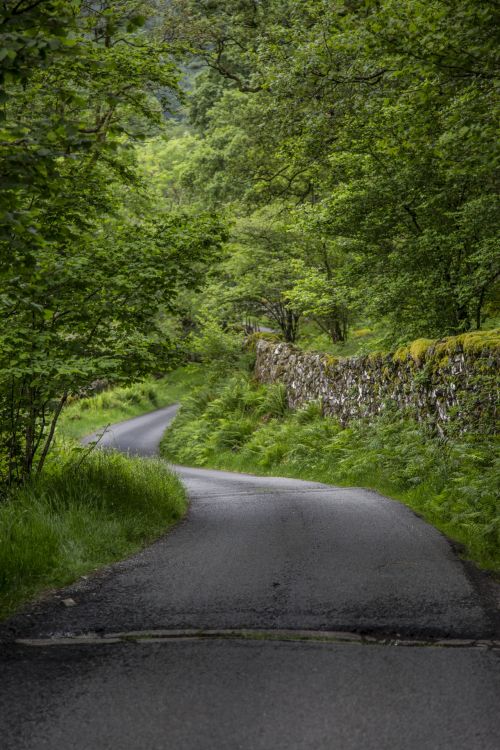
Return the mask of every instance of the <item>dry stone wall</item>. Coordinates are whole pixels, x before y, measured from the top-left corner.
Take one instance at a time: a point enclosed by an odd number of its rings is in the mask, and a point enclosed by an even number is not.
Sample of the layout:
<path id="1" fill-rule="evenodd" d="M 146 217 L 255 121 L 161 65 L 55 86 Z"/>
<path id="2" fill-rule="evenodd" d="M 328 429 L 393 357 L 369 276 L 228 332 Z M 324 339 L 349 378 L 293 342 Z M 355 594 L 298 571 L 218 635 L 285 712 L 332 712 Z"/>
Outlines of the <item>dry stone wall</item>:
<path id="1" fill-rule="evenodd" d="M 389 408 L 403 410 L 412 414 L 419 420 L 432 421 L 440 432 L 450 423 L 462 431 L 498 432 L 498 376 L 500 360 L 500 349 L 494 336 L 468 334 L 435 342 L 424 340 L 416 341 L 409 347 L 390 354 L 377 354 L 348 358 L 335 358 L 325 354 L 302 351 L 292 345 L 257 339 L 255 377 L 261 383 L 282 383 L 286 386 L 289 406 L 297 408 L 311 401 L 321 401 L 324 415 L 332 415 L 346 425 L 350 420 L 374 416 Z"/>

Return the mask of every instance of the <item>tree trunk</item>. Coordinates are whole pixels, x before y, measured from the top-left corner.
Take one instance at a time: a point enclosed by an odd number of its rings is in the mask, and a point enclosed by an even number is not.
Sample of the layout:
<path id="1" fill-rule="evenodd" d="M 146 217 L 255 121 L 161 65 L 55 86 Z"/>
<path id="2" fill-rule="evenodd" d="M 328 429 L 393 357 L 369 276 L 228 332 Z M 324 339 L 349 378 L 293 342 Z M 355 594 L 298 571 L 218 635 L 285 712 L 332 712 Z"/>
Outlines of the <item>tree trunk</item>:
<path id="1" fill-rule="evenodd" d="M 39 474 L 42 470 L 49 450 L 52 443 L 57 422 L 68 396 L 68 392 L 65 392 L 62 396 L 57 406 L 52 419 L 50 429 L 43 448 L 42 453 L 37 466 L 37 474 Z"/>

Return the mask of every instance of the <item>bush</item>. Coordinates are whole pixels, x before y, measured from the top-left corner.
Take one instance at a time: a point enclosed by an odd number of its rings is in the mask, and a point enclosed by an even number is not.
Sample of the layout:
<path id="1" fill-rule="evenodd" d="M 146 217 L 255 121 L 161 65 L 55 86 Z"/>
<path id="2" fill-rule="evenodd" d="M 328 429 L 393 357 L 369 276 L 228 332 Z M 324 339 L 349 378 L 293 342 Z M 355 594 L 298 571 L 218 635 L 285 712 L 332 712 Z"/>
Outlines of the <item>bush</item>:
<path id="1" fill-rule="evenodd" d="M 203 325 L 199 333 L 191 337 L 190 347 L 194 355 L 198 357 L 205 369 L 206 374 L 211 381 L 215 381 L 221 377 L 226 376 L 236 368 L 240 366 L 249 368 L 256 357 L 253 353 L 244 351 L 244 337 L 243 332 L 230 328 L 224 328 L 218 320 L 207 317 L 202 321 Z"/>

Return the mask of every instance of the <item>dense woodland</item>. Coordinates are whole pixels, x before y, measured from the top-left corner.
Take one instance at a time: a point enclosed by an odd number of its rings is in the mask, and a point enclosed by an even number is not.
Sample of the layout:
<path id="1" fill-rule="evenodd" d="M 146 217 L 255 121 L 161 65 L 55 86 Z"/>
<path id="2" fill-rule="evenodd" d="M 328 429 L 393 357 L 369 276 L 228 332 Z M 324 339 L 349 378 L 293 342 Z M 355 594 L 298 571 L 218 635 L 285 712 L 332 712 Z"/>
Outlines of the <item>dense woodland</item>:
<path id="1" fill-rule="evenodd" d="M 6 484 L 18 483 L 44 467 L 62 408 L 96 381 L 120 384 L 169 369 L 192 351 L 232 352 L 239 348 L 242 330 L 267 325 L 287 341 L 351 351 L 495 326 L 498 271 L 497 116 L 499 2 L 470 0 L 223 0 L 6 0 L 0 4 L 0 171 L 2 182 L 0 198 L 0 471 Z"/>

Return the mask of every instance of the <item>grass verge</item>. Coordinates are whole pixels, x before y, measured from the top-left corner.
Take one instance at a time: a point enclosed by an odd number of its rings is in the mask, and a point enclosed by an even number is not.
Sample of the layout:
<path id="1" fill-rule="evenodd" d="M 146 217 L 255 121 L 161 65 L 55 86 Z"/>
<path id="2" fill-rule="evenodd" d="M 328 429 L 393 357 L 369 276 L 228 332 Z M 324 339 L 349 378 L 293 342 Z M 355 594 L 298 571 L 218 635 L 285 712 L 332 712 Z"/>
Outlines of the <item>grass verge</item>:
<path id="1" fill-rule="evenodd" d="M 0 618 L 12 614 L 21 603 L 44 589 L 67 584 L 89 571 L 129 555 L 164 532 L 185 513 L 187 502 L 182 484 L 162 460 L 129 458 L 120 454 L 95 451 L 79 465 L 74 455 L 68 460 L 53 462 L 46 474 L 17 490 L 0 505 Z"/>
<path id="2" fill-rule="evenodd" d="M 282 385 L 256 386 L 242 373 L 214 386 L 199 389 L 195 394 L 184 399 L 181 411 L 162 441 L 162 452 L 166 457 L 179 463 L 260 474 L 287 476 L 345 486 L 357 486 L 371 488 L 406 504 L 447 535 L 465 546 L 467 556 L 486 569 L 500 571 L 500 512 L 497 491 L 499 476 L 498 442 L 490 436 L 460 435 L 438 438 L 427 427 L 400 413 L 388 413 L 370 422 L 360 421 L 343 428 L 333 419 L 321 416 L 319 405 L 313 403 L 295 413 L 288 410 L 285 391 Z"/>
<path id="3" fill-rule="evenodd" d="M 159 380 L 149 380 L 127 387 L 112 389 L 92 397 L 76 400 L 65 409 L 58 428 L 57 441 L 44 474 L 22 488 L 14 489 L 0 505 L 0 620 L 13 614 L 20 605 L 45 589 L 66 585 L 88 572 L 130 555 L 162 534 L 186 512 L 187 502 L 183 486 L 162 460 L 134 458 L 115 453 L 95 451 L 83 454 L 77 443 L 78 439 L 101 427 L 175 402 L 190 389 L 202 382 L 202 374 L 197 366 L 186 366 Z"/>

